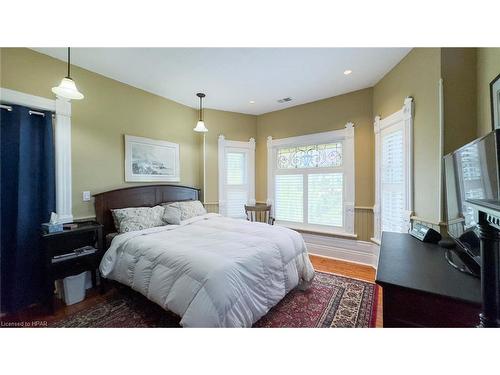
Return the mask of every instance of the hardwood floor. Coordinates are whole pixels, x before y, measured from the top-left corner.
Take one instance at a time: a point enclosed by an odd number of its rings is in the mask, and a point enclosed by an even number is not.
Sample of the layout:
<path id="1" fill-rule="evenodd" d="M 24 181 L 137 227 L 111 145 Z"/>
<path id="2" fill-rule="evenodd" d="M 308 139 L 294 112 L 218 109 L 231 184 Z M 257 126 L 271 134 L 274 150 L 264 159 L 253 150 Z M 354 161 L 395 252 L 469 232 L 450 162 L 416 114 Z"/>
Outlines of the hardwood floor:
<path id="1" fill-rule="evenodd" d="M 366 281 L 374 282 L 375 278 L 375 269 L 369 266 L 324 257 L 312 255 L 309 256 L 313 265 L 316 270 L 321 271 L 333 273 Z"/>
<path id="2" fill-rule="evenodd" d="M 70 315 L 85 309 L 103 300 L 105 296 L 99 294 L 97 290 L 89 290 L 85 300 L 77 304 L 69 306 L 65 306 L 63 302 L 57 299 L 55 303 L 55 314 L 49 315 L 42 309 L 38 306 L 34 306 L 20 313 L 0 318 L 3 326 L 14 326 L 19 323 L 42 326 L 47 322 L 56 321 Z M 375 278 L 375 271 L 372 267 L 318 256 L 310 255 L 311 262 L 316 270 L 320 271 L 333 273 L 370 282 L 374 282 Z M 376 327 L 382 327 L 382 292 L 379 287 L 379 297 L 377 311 L 377 318 Z M 111 293 L 112 291 L 106 292 Z"/>

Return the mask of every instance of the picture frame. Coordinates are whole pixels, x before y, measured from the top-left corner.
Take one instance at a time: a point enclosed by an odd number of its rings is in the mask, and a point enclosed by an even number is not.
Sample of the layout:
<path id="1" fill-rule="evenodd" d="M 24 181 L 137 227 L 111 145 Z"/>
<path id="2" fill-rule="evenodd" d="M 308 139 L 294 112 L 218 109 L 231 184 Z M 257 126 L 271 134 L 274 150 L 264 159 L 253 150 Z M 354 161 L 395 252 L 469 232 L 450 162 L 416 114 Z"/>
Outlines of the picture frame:
<path id="1" fill-rule="evenodd" d="M 494 130 L 500 128 L 500 74 L 498 74 L 495 79 L 490 82 L 490 93 L 491 111 L 492 129 Z"/>
<path id="2" fill-rule="evenodd" d="M 125 182 L 180 182 L 180 169 L 179 144 L 161 140 L 157 140 L 129 135 L 125 135 Z"/>

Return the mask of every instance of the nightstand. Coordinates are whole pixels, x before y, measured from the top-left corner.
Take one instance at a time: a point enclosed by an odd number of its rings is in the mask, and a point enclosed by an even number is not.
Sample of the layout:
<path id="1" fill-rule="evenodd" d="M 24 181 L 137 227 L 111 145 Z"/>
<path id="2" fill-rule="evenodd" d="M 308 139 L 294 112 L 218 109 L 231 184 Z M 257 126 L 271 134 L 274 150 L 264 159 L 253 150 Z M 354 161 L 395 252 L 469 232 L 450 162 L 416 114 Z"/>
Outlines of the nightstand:
<path id="1" fill-rule="evenodd" d="M 97 270 L 104 251 L 103 226 L 95 222 L 82 222 L 76 223 L 77 227 L 59 232 L 42 234 L 42 247 L 44 263 L 44 292 L 43 301 L 50 313 L 53 313 L 54 289 L 54 282 L 56 280 L 81 273 L 85 271 L 91 271 L 92 277 L 92 286 L 96 287 L 96 280 Z M 86 247 L 94 247 L 95 251 L 87 248 L 87 251 L 79 252 L 74 251 Z"/>

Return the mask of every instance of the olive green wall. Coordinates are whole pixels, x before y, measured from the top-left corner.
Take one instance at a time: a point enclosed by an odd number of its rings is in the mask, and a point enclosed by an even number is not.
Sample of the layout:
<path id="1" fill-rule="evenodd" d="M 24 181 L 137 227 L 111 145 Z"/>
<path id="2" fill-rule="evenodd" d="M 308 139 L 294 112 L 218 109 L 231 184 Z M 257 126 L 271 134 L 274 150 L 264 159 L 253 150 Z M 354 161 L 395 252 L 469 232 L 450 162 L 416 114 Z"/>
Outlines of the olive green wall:
<path id="1" fill-rule="evenodd" d="M 477 138 L 477 105 L 476 94 L 477 90 L 476 77 L 476 64 L 477 48 L 441 48 L 441 75 L 443 79 L 444 119 L 444 154 L 450 153 L 465 144 Z"/>
<path id="2" fill-rule="evenodd" d="M 85 100 L 72 102 L 72 168 L 73 214 L 75 218 L 94 216 L 93 201 L 82 202 L 82 191 L 89 190 L 94 193 L 132 184 L 124 182 L 124 134 L 167 140 L 180 144 L 181 174 L 181 184 L 192 186 L 201 187 L 201 144 L 202 136 L 192 131 L 197 119 L 197 110 L 80 68 L 72 66 L 72 74 L 81 92 L 85 94 Z M 1 48 L 0 87 L 48 98 L 54 98 L 50 88 L 58 85 L 65 72 L 65 63 L 25 48 Z M 256 134 L 256 117 L 212 110 L 206 112 L 206 124 L 210 131 L 207 137 L 208 150 L 207 169 L 216 175 L 217 158 L 213 150 L 218 134 L 222 132 L 235 139 L 247 139 Z M 208 178 L 207 199 L 217 199 L 217 178 Z"/>
<path id="3" fill-rule="evenodd" d="M 440 217 L 439 202 L 439 162 L 440 158 L 439 149 L 440 144 L 438 87 L 441 76 L 441 54 L 439 48 L 414 48 L 405 58 L 374 86 L 373 93 L 373 114 L 384 118 L 402 108 L 405 97 L 409 96 L 413 97 L 415 102 L 414 126 L 414 214 L 430 222 L 439 222 Z"/>
<path id="4" fill-rule="evenodd" d="M 492 130 L 490 98 L 490 91 L 489 84 L 500 72 L 500 48 L 478 48 L 477 55 L 477 112 L 478 136 L 483 136 Z"/>

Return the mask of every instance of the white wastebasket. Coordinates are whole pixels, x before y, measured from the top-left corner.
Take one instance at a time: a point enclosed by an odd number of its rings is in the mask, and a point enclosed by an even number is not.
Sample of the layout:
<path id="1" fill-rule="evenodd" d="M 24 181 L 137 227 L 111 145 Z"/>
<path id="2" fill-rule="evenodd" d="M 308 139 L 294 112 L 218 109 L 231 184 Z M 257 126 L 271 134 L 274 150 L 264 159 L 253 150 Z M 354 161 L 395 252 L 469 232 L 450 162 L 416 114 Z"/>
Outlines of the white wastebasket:
<path id="1" fill-rule="evenodd" d="M 82 301 L 85 297 L 85 293 L 86 287 L 85 289 L 86 272 L 82 272 L 81 274 L 66 277 L 63 281 L 64 298 L 66 305 L 71 305 Z"/>

